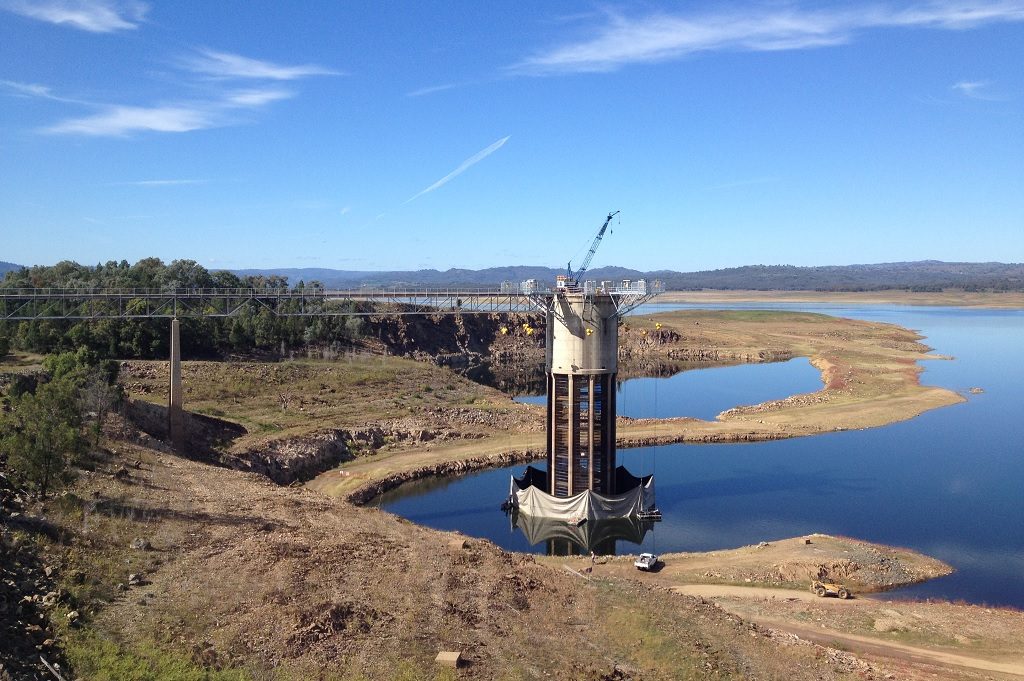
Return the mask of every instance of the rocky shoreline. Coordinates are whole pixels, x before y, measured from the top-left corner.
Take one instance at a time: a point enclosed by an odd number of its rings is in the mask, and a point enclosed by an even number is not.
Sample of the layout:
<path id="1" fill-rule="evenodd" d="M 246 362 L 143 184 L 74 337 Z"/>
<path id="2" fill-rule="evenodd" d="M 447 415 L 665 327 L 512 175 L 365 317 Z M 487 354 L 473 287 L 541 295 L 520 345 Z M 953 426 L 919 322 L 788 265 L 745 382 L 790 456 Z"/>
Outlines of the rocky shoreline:
<path id="1" fill-rule="evenodd" d="M 514 450 L 498 454 L 436 463 L 406 471 L 392 473 L 361 486 L 346 496 L 345 500 L 357 505 L 364 505 L 375 498 L 406 483 L 427 478 L 457 476 L 484 469 L 497 468 L 532 462 L 544 456 L 543 452 L 528 449 L 526 450 Z"/>

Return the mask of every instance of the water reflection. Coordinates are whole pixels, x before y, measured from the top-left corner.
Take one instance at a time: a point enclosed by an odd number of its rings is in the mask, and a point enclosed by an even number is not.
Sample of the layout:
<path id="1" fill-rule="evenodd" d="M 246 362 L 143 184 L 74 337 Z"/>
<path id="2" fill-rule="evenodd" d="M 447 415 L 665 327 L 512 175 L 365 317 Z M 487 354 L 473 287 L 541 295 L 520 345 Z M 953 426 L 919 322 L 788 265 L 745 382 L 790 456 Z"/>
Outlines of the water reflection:
<path id="1" fill-rule="evenodd" d="M 629 371 L 621 372 L 615 387 L 618 415 L 633 418 L 663 418 L 688 417 L 712 420 L 723 411 L 740 405 L 752 405 L 793 395 L 817 392 L 822 386 L 820 373 L 804 356 L 786 361 L 750 364 L 658 363 L 635 365 Z M 546 404 L 542 367 L 538 394 L 515 393 L 517 401 L 541 405 Z"/>
<path id="2" fill-rule="evenodd" d="M 598 555 L 616 555 L 616 542 L 623 541 L 638 544 L 642 543 L 646 534 L 653 526 L 653 522 L 640 520 L 635 517 L 600 520 L 588 520 L 581 525 L 574 526 L 560 520 L 523 514 L 514 509 L 509 516 L 511 526 L 520 529 L 532 547 L 544 542 L 547 555 L 588 555 L 592 552 Z"/>

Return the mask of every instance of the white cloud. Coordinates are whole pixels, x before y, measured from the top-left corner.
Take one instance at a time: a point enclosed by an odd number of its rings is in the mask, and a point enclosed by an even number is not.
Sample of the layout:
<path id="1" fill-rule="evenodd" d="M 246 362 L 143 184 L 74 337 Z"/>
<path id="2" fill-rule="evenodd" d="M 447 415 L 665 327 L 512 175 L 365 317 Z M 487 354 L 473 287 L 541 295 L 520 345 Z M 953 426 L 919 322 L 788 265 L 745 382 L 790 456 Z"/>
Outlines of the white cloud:
<path id="1" fill-rule="evenodd" d="M 50 99 L 60 99 L 52 94 L 52 90 L 47 86 L 37 84 L 23 83 L 14 81 L 0 80 L 0 84 L 9 89 L 21 95 Z"/>
<path id="2" fill-rule="evenodd" d="M 340 215 L 344 216 L 351 212 L 351 205 L 347 205 L 340 210 Z"/>
<path id="3" fill-rule="evenodd" d="M 274 89 L 267 89 L 265 90 L 246 90 L 230 92 L 225 95 L 224 100 L 225 105 L 245 108 L 262 106 L 269 103 L 293 97 L 294 93 L 286 90 Z"/>
<path id="4" fill-rule="evenodd" d="M 151 105 L 127 105 L 82 101 L 59 96 L 46 85 L 0 80 L 0 89 L 5 89 L 17 96 L 39 98 L 88 107 L 95 111 L 89 115 L 70 118 L 41 129 L 44 133 L 123 137 L 138 132 L 163 132 L 178 133 L 226 125 L 237 121 L 237 111 L 263 107 L 274 102 L 295 97 L 294 91 L 269 84 L 257 87 L 227 87 L 203 100 Z M 221 52 L 205 50 L 202 59 L 183 60 L 187 68 L 226 80 L 234 79 L 239 84 L 246 80 L 281 81 L 316 75 L 338 73 L 315 65 L 282 66 Z"/>
<path id="5" fill-rule="evenodd" d="M 453 83 L 439 85 L 421 88 L 407 93 L 406 97 L 418 97 L 448 90 L 455 88 L 457 85 Z"/>
<path id="6" fill-rule="evenodd" d="M 102 33 L 136 28 L 144 18 L 149 8 L 147 4 L 130 0 L 0 0 L 0 8 L 34 19 L 60 25 L 65 25 L 85 31 Z"/>
<path id="7" fill-rule="evenodd" d="M 31 97 L 66 103 L 89 105 L 85 101 L 59 96 L 53 93 L 52 88 L 41 84 L 25 83 L 14 81 L 0 80 L 0 85 L 16 94 L 14 95 L 25 97 Z"/>
<path id="8" fill-rule="evenodd" d="M 979 89 L 986 86 L 988 82 L 982 81 L 962 81 L 953 85 L 952 89 L 961 92 L 964 96 L 971 97 L 976 97 Z"/>
<path id="9" fill-rule="evenodd" d="M 668 61 L 701 51 L 770 51 L 814 48 L 850 42 L 858 31 L 876 28 L 924 28 L 962 30 L 990 23 L 1024 21 L 1024 0 L 936 0 L 899 7 L 885 5 L 863 5 L 848 9 L 804 9 L 794 5 L 770 5 L 737 11 L 733 10 L 702 14 L 654 14 L 633 18 L 611 13 L 591 37 L 542 51 L 508 68 L 515 73 L 538 75 L 559 73 L 612 71 L 628 64 Z"/>
<path id="10" fill-rule="evenodd" d="M 185 132 L 210 127 L 215 124 L 215 118 L 210 111 L 197 107 L 177 105 L 152 107 L 118 106 L 109 107 L 98 113 L 80 118 L 69 119 L 44 129 L 44 132 L 56 134 L 76 134 L 92 136 L 123 136 L 136 132 L 146 131 L 163 132 Z"/>
<path id="11" fill-rule="evenodd" d="M 968 98 L 987 101 L 1002 101 L 1002 98 L 992 94 L 987 90 L 991 84 L 989 81 L 961 81 L 954 84 L 951 88 Z"/>
<path id="12" fill-rule="evenodd" d="M 461 163 L 457 168 L 428 187 L 406 200 L 402 205 L 407 204 L 416 199 L 439 188 L 465 171 L 502 147 L 510 138 L 510 135 L 498 140 L 482 150 L 478 152 Z"/>
<path id="13" fill-rule="evenodd" d="M 293 80 L 305 77 L 327 75 L 343 75 L 339 72 L 314 64 L 309 64 L 294 66 L 285 66 L 250 58 L 235 54 L 208 49 L 200 49 L 196 55 L 192 55 L 181 60 L 182 65 L 187 69 L 199 73 L 220 78 L 242 78 L 272 80 Z"/>
<path id="14" fill-rule="evenodd" d="M 223 126 L 233 121 L 229 114 L 233 111 L 258 108 L 272 102 L 293 96 L 291 92 L 275 89 L 226 92 L 219 100 L 191 102 L 148 107 L 115 105 L 105 106 L 97 113 L 83 117 L 69 119 L 42 129 L 42 132 L 53 134 L 72 134 L 102 137 L 123 137 L 140 132 L 178 133 Z"/>

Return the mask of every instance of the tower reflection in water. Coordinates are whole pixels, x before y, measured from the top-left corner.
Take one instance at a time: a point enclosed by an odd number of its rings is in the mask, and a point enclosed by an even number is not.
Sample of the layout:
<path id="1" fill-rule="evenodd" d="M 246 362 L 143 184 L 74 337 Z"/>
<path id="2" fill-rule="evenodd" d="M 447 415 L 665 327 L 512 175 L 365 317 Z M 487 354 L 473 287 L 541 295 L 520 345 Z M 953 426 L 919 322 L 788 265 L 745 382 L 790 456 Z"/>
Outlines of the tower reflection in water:
<path id="1" fill-rule="evenodd" d="M 533 546 L 545 541 L 547 555 L 563 556 L 574 555 L 588 555 L 592 552 L 598 555 L 616 555 L 616 541 L 624 540 L 640 546 L 648 530 L 653 531 L 653 522 L 631 517 L 600 520 L 588 520 L 577 526 L 561 520 L 524 514 L 513 509 L 509 515 L 511 528 L 517 528 L 522 531 L 528 542 Z"/>

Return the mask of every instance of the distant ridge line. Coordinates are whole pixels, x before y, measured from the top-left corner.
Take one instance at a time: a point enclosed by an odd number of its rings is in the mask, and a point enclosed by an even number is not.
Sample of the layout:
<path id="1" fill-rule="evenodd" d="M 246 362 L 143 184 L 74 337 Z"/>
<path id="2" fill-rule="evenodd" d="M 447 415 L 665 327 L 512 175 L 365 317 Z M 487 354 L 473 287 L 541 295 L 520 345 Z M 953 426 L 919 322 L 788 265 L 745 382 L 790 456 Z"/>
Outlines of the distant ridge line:
<path id="1" fill-rule="evenodd" d="M 1024 263 L 983 263 L 928 261 L 828 266 L 756 265 L 686 273 L 670 270 L 643 271 L 612 266 L 591 269 L 585 278 L 595 280 L 658 279 L 664 282 L 667 290 L 717 289 L 722 290 L 802 290 L 855 291 L 897 289 L 932 291 L 948 288 L 971 290 L 1024 290 Z M 231 270 L 238 276 L 284 276 L 292 283 L 317 281 L 329 288 L 349 288 L 361 286 L 451 286 L 496 287 L 505 281 L 519 282 L 528 279 L 552 282 L 556 275 L 565 273 L 562 269 L 538 266 L 510 266 L 473 270 L 466 269 L 398 271 L 355 271 L 320 268 L 275 268 Z"/>
<path id="2" fill-rule="evenodd" d="M 663 281 L 667 290 L 855 291 L 906 290 L 928 292 L 954 288 L 969 291 L 1024 291 L 1024 263 L 924 261 L 822 266 L 756 265 L 692 272 L 668 270 L 642 271 L 625 267 L 609 266 L 591 269 L 585 278 L 595 280 L 649 279 Z M 475 270 L 456 268 L 446 270 L 426 269 L 411 271 L 359 271 L 324 268 L 255 268 L 227 270 L 238 277 L 285 277 L 290 285 L 317 282 L 328 288 L 386 287 L 403 286 L 424 287 L 497 288 L 504 282 L 518 283 L 528 279 L 550 282 L 565 271 L 559 268 L 519 265 Z M 16 276 L 19 281 L 47 281 L 50 286 L 63 275 L 57 273 L 84 267 L 67 261 L 53 266 L 33 266 L 24 278 L 19 274 L 25 267 L 0 260 L 0 281 L 5 275 L 8 287 Z M 163 262 L 152 258 L 138 261 L 149 265 Z M 195 266 L 194 260 L 175 261 L 189 267 Z M 76 280 L 65 283 L 73 287 L 80 282 Z M 96 269 L 85 265 L 85 271 Z"/>

